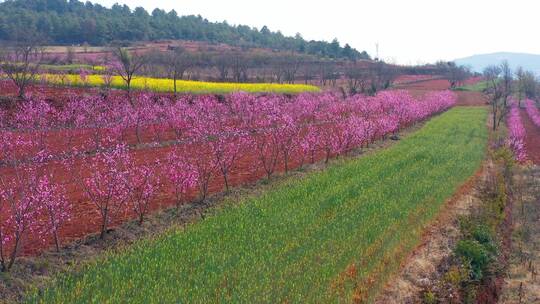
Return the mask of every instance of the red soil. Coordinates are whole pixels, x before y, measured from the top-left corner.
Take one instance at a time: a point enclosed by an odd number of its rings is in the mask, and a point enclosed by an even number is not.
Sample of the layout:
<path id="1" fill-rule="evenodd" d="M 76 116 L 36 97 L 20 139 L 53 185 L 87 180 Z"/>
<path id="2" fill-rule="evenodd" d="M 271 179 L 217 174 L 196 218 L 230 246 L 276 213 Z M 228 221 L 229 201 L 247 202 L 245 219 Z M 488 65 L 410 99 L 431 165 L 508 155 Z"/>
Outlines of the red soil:
<path id="1" fill-rule="evenodd" d="M 85 198 L 83 187 L 77 174 L 81 174 L 83 178 L 89 175 L 88 164 L 92 163 L 92 156 L 76 160 L 72 168 L 66 169 L 58 163 L 50 163 L 51 168 L 57 173 L 59 183 L 65 184 L 68 200 L 73 203 L 72 220 L 63 226 L 60 231 L 60 238 L 63 243 L 79 239 L 89 234 L 98 232 L 100 228 L 100 216 L 95 206 Z M 238 161 L 228 177 L 229 183 L 232 187 L 254 182 L 267 175 L 258 163 L 257 156 L 254 151 L 243 151 L 242 156 Z M 131 151 L 132 157 L 136 164 L 149 163 L 157 159 L 164 160 L 173 147 L 159 147 L 157 148 L 148 148 Z M 157 198 L 152 202 L 150 212 L 174 206 L 174 197 L 172 187 L 163 175 L 164 186 Z M 52 238 L 48 237 L 45 244 L 38 236 L 30 236 L 26 241 L 23 255 L 35 255 L 53 246 Z M 126 221 L 136 219 L 135 214 L 126 207 L 114 215 L 110 228 L 119 225 Z M 209 189 L 209 193 L 217 193 L 224 190 L 223 177 L 217 173 L 212 176 Z M 292 153 L 288 168 L 293 169 L 299 167 L 302 163 L 301 153 Z M 200 147 L 193 145 L 187 149 L 200 156 L 203 152 Z M 192 189 L 188 195 L 188 202 L 197 199 L 197 189 Z M 276 172 L 284 172 L 284 165 L 281 159 L 276 168 Z M 316 160 L 321 160 L 324 156 L 322 152 L 316 155 Z M 5 168 L 0 174 L 12 174 Z"/>
<path id="2" fill-rule="evenodd" d="M 57 173 L 58 181 L 66 185 L 68 200 L 73 203 L 72 220 L 62 227 L 60 234 L 61 241 L 64 243 L 81 238 L 89 234 L 98 232 L 100 227 L 100 216 L 95 206 L 85 198 L 80 179 L 75 172 L 79 172 L 83 177 L 88 176 L 88 164 L 93 163 L 92 156 L 88 156 L 76 160 L 72 168 L 66 169 L 58 163 L 49 164 Z M 229 183 L 232 187 L 254 182 L 263 178 L 266 174 L 259 164 L 255 151 L 251 150 L 243 153 L 228 177 Z M 60 130 L 47 132 L 44 137 L 46 146 L 56 153 L 68 151 L 74 147 L 80 148 L 87 142 L 93 138 L 92 130 L 83 130 L 73 131 Z M 96 89 L 75 88 L 71 89 L 59 88 L 38 85 L 31 88 L 32 92 L 41 94 L 52 99 L 53 102 L 62 104 L 71 94 L 96 94 Z M 134 161 L 139 164 L 144 163 L 150 163 L 157 159 L 164 160 L 173 147 L 143 147 L 131 151 Z M 150 212 L 174 206 L 174 197 L 171 185 L 165 184 L 159 195 L 152 204 Z M 48 237 L 45 243 L 36 236 L 30 236 L 25 245 L 24 255 L 34 255 L 53 246 L 52 238 Z M 414 92 L 419 92 L 423 95 L 429 91 L 436 90 L 449 89 L 449 83 L 445 80 L 430 80 L 408 86 Z M 163 141 L 176 138 L 172 132 L 163 130 L 159 138 L 154 128 L 149 127 L 141 130 L 142 137 L 141 142 Z M 134 219 L 135 215 L 127 208 L 122 208 L 122 212 L 115 215 L 109 227 L 117 226 L 128 220 Z M 223 191 L 224 185 L 222 176 L 217 173 L 212 176 L 209 189 L 209 193 L 217 193 Z M 303 162 L 301 152 L 292 153 L 289 162 L 289 169 L 298 168 Z M 127 130 L 123 137 L 130 145 L 137 142 L 134 130 Z M 198 155 L 204 153 L 199 146 L 192 145 L 187 149 Z M 198 195 L 194 188 L 189 194 L 188 200 L 194 201 Z M 281 158 L 275 172 L 283 172 L 285 167 Z M 322 152 L 315 156 L 315 160 L 322 160 L 324 156 Z M 10 174 L 8 170 L 1 170 L 0 174 Z M 122 90 L 113 94 L 123 94 Z M 11 88 L 8 92 L 13 93 Z M 3 95 L 6 90 L 2 90 Z"/>
<path id="3" fill-rule="evenodd" d="M 394 80 L 394 84 L 398 85 L 402 85 L 410 83 L 424 81 L 431 80 L 435 78 L 440 78 L 440 76 L 434 75 L 400 75 Z"/>
<path id="4" fill-rule="evenodd" d="M 423 96 L 427 93 L 433 91 L 437 91 L 446 90 L 450 89 L 450 81 L 443 79 L 429 79 L 431 80 L 419 81 L 405 84 L 397 85 L 393 88 L 400 90 L 407 90 L 414 98 L 419 98 Z"/>
<path id="5" fill-rule="evenodd" d="M 523 125 L 526 131 L 525 145 L 528 157 L 535 165 L 540 165 L 540 127 L 536 126 L 530 118 L 525 110 L 521 109 L 520 111 Z"/>
<path id="6" fill-rule="evenodd" d="M 480 92 L 457 91 L 456 91 L 458 98 L 456 105 L 457 106 L 484 106 L 488 104 L 488 101 L 485 95 Z"/>

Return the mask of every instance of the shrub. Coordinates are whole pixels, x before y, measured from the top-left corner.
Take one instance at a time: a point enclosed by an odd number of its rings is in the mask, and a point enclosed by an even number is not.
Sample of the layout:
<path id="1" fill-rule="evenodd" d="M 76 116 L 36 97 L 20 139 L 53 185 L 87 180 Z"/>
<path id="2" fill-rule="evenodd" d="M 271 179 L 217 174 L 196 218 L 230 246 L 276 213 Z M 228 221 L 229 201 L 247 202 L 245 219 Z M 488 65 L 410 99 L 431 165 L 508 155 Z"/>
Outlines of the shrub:
<path id="1" fill-rule="evenodd" d="M 433 291 L 429 290 L 425 292 L 424 293 L 422 297 L 422 302 L 425 304 L 434 304 L 438 303 L 437 297 L 435 293 Z"/>
<path id="2" fill-rule="evenodd" d="M 482 279 L 489 264 L 492 259 L 492 256 L 488 250 L 481 244 L 475 240 L 460 240 L 457 245 L 455 251 L 455 255 L 460 258 L 461 258 L 464 263 L 470 264 L 471 268 L 471 279 L 476 280 L 480 280 Z"/>

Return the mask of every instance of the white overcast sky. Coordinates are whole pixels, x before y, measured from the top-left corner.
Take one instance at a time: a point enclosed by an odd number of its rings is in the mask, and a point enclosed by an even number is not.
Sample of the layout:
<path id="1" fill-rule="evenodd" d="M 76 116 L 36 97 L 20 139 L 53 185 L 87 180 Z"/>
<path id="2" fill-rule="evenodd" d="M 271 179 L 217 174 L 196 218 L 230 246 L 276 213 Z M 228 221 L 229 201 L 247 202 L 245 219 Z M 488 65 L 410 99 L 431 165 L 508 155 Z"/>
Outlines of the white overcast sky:
<path id="1" fill-rule="evenodd" d="M 451 0 L 447 1 L 427 0 L 310 0 L 269 0 L 263 1 L 245 0 L 93 0 L 108 7 L 117 2 L 129 5 L 132 9 L 140 5 L 150 12 L 157 7 L 167 10 L 175 9 L 179 15 L 198 14 L 212 21 L 226 21 L 232 24 L 243 24 L 260 28 L 265 24 L 273 31 L 280 30 L 287 35 L 293 35 L 299 31 L 305 39 L 324 40 L 329 41 L 336 37 L 342 44 L 347 43 L 356 48 L 375 55 L 375 44 L 379 43 L 379 54 L 381 58 L 403 64 L 413 64 L 433 62 L 437 60 L 451 60 L 476 54 L 504 51 L 534 53 L 540 53 L 539 23 L 540 17 L 540 0 Z"/>

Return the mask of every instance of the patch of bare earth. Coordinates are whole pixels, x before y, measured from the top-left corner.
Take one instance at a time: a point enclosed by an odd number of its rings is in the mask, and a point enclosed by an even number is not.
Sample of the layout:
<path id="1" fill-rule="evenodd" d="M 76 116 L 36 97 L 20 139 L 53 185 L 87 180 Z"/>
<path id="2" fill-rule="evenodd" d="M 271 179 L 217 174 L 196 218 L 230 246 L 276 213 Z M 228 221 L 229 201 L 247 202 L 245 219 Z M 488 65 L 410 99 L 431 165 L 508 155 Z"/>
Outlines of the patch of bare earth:
<path id="1" fill-rule="evenodd" d="M 438 217 L 426 230 L 422 238 L 422 242 L 410 256 L 404 264 L 400 273 L 387 284 L 375 302 L 379 304 L 398 303 L 402 304 L 411 303 L 421 303 L 421 292 L 434 283 L 438 278 L 439 273 L 438 268 L 452 252 L 460 236 L 460 232 L 458 219 L 462 216 L 468 214 L 478 202 L 477 192 L 475 185 L 486 177 L 492 165 L 486 162 L 481 169 L 463 185 L 443 207 Z"/>
<path id="2" fill-rule="evenodd" d="M 458 97 L 457 101 L 456 106 L 483 106 L 487 105 L 489 101 L 488 100 L 486 96 L 482 93 L 481 92 L 467 91 L 457 91 L 454 93 L 456 93 Z"/>
<path id="3" fill-rule="evenodd" d="M 505 280 L 500 303 L 509 304 L 517 304 L 540 303 L 540 279 L 538 275 L 540 271 L 540 166 L 532 166 L 521 170 L 516 175 L 514 181 L 514 193 L 515 203 L 513 209 L 513 215 L 514 221 L 513 226 L 512 249 L 508 274 Z"/>

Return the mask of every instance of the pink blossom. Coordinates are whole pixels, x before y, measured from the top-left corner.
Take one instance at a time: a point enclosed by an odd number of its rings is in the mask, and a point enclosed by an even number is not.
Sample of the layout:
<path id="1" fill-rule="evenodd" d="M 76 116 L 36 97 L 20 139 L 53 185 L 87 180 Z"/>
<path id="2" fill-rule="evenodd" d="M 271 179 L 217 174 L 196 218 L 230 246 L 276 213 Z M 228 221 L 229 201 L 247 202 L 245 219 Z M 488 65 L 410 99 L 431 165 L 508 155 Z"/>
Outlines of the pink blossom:
<path id="1" fill-rule="evenodd" d="M 510 114 L 507 121 L 509 132 L 507 142 L 514 152 L 515 156 L 518 161 L 522 162 L 526 161 L 527 155 L 524 140 L 526 133 L 525 129 L 522 123 L 520 114 L 519 109 L 516 102 L 514 100 L 511 107 Z"/>
<path id="2" fill-rule="evenodd" d="M 529 116 L 533 122 L 537 127 L 540 127 L 540 111 L 537 106 L 536 106 L 534 101 L 528 99 L 525 101 L 526 109 L 526 110 Z"/>

